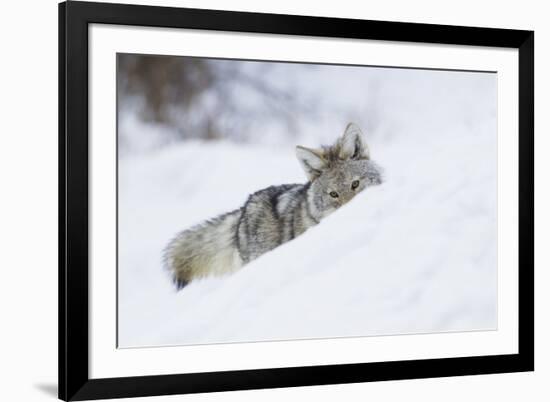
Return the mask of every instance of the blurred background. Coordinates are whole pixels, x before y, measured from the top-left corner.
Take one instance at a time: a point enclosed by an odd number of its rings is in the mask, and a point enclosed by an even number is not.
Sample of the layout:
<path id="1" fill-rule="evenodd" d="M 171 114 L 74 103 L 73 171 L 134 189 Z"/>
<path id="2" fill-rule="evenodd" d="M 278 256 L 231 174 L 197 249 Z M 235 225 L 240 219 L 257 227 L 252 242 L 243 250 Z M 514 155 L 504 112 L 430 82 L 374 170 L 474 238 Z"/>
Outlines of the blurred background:
<path id="1" fill-rule="evenodd" d="M 486 112 L 496 113 L 496 102 L 490 94 L 494 83 L 489 74 L 461 73 L 456 72 L 272 62 L 264 62 L 150 55 L 118 54 L 118 92 L 119 150 L 121 156 L 133 153 L 154 150 L 175 142 L 190 140 L 216 141 L 225 140 L 235 143 L 262 144 L 276 146 L 304 141 L 332 141 L 349 121 L 357 122 L 371 138 L 390 140 L 396 135 L 405 133 L 404 127 L 417 123 L 435 130 L 443 130 L 451 124 L 464 124 L 484 117 Z"/>
<path id="2" fill-rule="evenodd" d="M 174 142 L 194 139 L 212 141 L 224 138 L 234 142 L 268 142 L 275 143 L 294 137 L 299 130 L 298 119 L 314 119 L 320 110 L 320 102 L 310 93 L 301 93 L 295 82 L 315 70 L 313 65 L 292 65 L 277 63 L 261 63 L 186 57 L 176 57 L 147 55 L 119 54 L 118 59 L 118 85 L 120 129 L 120 148 L 123 153 L 151 149 Z M 141 136 L 136 126 L 146 124 L 150 130 Z M 269 135 L 276 132 L 277 136 Z"/>

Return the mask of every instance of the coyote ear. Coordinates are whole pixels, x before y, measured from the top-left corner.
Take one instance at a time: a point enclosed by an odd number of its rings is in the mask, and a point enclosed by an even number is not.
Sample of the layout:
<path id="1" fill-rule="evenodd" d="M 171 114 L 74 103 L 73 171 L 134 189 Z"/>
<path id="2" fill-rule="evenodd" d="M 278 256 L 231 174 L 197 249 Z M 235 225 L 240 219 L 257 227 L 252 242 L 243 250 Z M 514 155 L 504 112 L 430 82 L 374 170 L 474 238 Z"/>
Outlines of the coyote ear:
<path id="1" fill-rule="evenodd" d="M 326 168 L 327 164 L 326 160 L 324 159 L 320 150 L 315 150 L 300 146 L 296 146 L 296 155 L 309 180 L 313 180 L 321 175 L 323 169 Z"/>
<path id="2" fill-rule="evenodd" d="M 354 123 L 349 123 L 346 128 L 344 133 L 338 141 L 339 150 L 338 157 L 343 160 L 348 159 L 369 159 L 370 155 L 368 147 L 364 141 L 362 133 L 359 127 Z"/>

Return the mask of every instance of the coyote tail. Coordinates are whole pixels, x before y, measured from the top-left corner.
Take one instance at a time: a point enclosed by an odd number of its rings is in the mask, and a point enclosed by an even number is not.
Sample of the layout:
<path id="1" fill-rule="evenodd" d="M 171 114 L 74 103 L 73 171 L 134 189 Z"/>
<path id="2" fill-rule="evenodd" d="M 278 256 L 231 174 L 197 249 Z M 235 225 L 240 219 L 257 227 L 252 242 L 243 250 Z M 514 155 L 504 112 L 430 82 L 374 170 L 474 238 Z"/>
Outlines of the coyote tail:
<path id="1" fill-rule="evenodd" d="M 213 275 L 221 275 L 233 272 L 242 266 L 242 261 L 236 243 L 236 229 L 242 211 L 239 209 L 222 215 L 179 233 L 169 243 L 164 251 L 164 265 L 171 275 L 174 283 L 179 290 L 193 280 Z"/>

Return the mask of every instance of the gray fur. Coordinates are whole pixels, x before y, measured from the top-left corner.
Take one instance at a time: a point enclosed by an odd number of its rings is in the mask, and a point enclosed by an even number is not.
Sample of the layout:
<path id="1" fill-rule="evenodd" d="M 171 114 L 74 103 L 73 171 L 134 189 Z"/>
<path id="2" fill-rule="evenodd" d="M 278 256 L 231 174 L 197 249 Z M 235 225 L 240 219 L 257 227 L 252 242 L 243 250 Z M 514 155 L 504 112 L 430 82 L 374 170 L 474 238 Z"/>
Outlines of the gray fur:
<path id="1" fill-rule="evenodd" d="M 251 195 L 240 209 L 225 214 L 179 233 L 167 246 L 164 254 L 165 264 L 178 288 L 182 288 L 193 280 L 207 276 L 231 273 L 270 250 L 293 239 L 317 224 L 325 217 L 349 201 L 358 193 L 370 186 L 380 184 L 382 180 L 380 169 L 370 158 L 370 153 L 359 128 L 351 122 L 341 137 L 331 146 L 325 146 L 319 149 L 311 149 L 299 146 L 295 149 L 297 156 L 309 180 L 304 184 L 288 184 L 268 187 Z M 358 187 L 352 188 L 353 181 L 358 181 Z M 337 192 L 337 197 L 331 196 L 330 192 Z"/>

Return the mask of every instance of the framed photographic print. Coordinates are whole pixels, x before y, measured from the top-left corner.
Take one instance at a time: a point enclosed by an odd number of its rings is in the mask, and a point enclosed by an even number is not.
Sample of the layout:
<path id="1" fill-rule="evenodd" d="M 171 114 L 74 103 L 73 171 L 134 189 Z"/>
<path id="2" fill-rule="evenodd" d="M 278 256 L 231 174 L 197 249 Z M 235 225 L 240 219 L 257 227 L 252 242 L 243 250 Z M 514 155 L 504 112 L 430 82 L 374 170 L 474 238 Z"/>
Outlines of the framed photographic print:
<path id="1" fill-rule="evenodd" d="M 527 31 L 69 1 L 59 5 L 59 245 L 59 397 L 65 401 L 526 371 L 534 370 L 533 152 L 534 78 L 534 32 Z"/>

